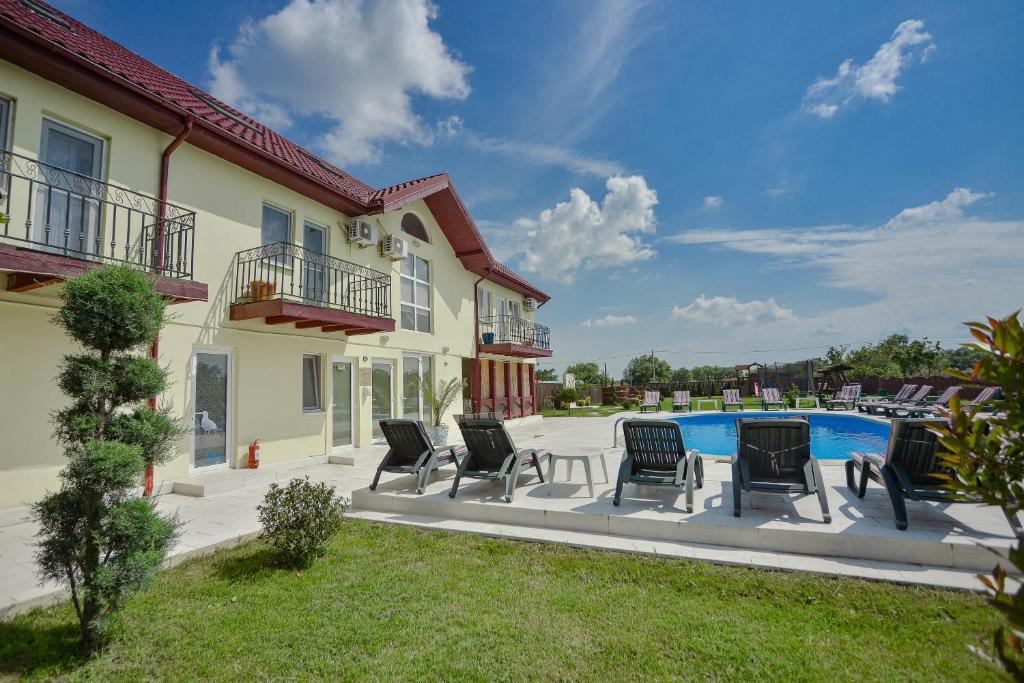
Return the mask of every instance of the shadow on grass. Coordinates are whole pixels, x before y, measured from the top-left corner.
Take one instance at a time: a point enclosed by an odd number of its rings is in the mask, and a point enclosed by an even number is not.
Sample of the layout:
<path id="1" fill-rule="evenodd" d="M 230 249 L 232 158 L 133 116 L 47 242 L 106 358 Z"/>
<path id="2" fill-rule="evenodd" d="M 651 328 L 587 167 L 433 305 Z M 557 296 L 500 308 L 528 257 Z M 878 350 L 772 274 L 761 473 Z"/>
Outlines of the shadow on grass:
<path id="1" fill-rule="evenodd" d="M 252 546 L 241 552 L 235 552 L 222 558 L 218 558 L 213 573 L 217 578 L 232 583 L 243 581 L 248 582 L 257 578 L 268 577 L 282 572 L 293 571 L 294 568 L 282 563 L 279 554 L 269 546 L 262 544 Z"/>
<path id="2" fill-rule="evenodd" d="M 73 622 L 58 624 L 33 624 L 31 616 L 10 621 L 0 622 L 0 674 L 16 674 L 20 675 L 41 674 L 53 675 L 71 670 L 85 663 L 88 659 L 81 648 L 79 625 Z"/>

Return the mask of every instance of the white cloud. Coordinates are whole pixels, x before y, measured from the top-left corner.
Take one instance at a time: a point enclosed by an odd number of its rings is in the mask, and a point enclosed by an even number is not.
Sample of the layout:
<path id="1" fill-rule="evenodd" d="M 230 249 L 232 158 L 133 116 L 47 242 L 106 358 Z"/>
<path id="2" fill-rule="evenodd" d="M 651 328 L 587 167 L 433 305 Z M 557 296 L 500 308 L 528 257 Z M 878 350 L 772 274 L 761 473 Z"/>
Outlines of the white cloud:
<path id="1" fill-rule="evenodd" d="M 720 208 L 724 202 L 723 197 L 714 195 L 704 196 L 703 205 L 705 209 L 711 210 Z"/>
<path id="2" fill-rule="evenodd" d="M 520 219 L 515 225 L 526 234 L 525 253 L 521 265 L 522 270 L 566 283 L 573 282 L 578 271 L 618 265 L 649 259 L 655 251 L 641 239 L 641 235 L 654 232 L 656 223 L 654 207 L 658 202 L 655 190 L 649 188 L 643 176 L 613 176 L 606 181 L 607 193 L 600 204 L 581 189 L 572 188 L 569 201 L 559 203 L 553 208 L 542 211 L 537 219 Z"/>
<path id="3" fill-rule="evenodd" d="M 844 106 L 863 100 L 874 100 L 887 103 L 900 88 L 897 81 L 901 74 L 917 60 L 923 63 L 937 50 L 931 35 L 924 30 L 924 21 L 913 19 L 903 22 L 897 27 L 889 41 L 881 45 L 871 59 L 862 65 L 855 65 L 852 59 L 846 59 L 840 64 L 834 77 L 830 78 L 820 77 L 806 90 L 802 106 L 804 110 L 823 119 L 830 119 Z"/>
<path id="4" fill-rule="evenodd" d="M 957 322 L 986 315 L 1005 315 L 1021 306 L 1020 292 L 1024 291 L 1024 270 L 1020 266 L 1020 255 L 1024 253 L 1024 220 L 993 220 L 969 214 L 964 210 L 993 195 L 956 187 L 943 199 L 899 211 L 895 216 L 876 225 L 858 226 L 845 225 L 753 230 L 709 229 L 695 230 L 668 237 L 667 241 L 759 255 L 764 263 L 776 269 L 806 272 L 811 267 L 822 290 L 812 297 L 818 301 L 829 301 L 828 289 L 840 289 L 858 293 L 814 317 L 802 316 L 789 331 L 793 334 L 820 334 L 822 330 L 835 331 L 845 340 L 871 339 L 899 329 L 928 336 L 938 329 L 951 334 L 962 331 Z M 767 287 L 786 273 L 761 275 Z"/>
<path id="5" fill-rule="evenodd" d="M 409 144 L 432 144 L 436 132 L 413 111 L 412 95 L 459 100 L 469 95 L 468 66 L 454 57 L 440 35 L 429 26 L 438 11 L 428 0 L 395 0 L 367 3 L 356 0 L 293 0 L 281 10 L 258 20 L 247 20 L 225 50 L 215 45 L 209 55 L 210 89 L 215 95 L 272 126 L 286 128 L 299 118 L 312 117 L 329 122 L 329 130 L 317 139 L 315 146 L 338 165 L 379 161 L 381 144 L 391 141 Z"/>
<path id="6" fill-rule="evenodd" d="M 456 115 L 451 115 L 446 118 L 439 120 L 436 127 L 438 136 L 446 138 L 453 138 L 458 136 L 462 131 L 464 122 L 462 118 Z"/>
<path id="7" fill-rule="evenodd" d="M 784 187 L 766 188 L 761 194 L 762 194 L 772 199 L 777 199 L 793 192 L 792 188 Z"/>
<path id="8" fill-rule="evenodd" d="M 673 306 L 671 319 L 694 323 L 700 323 L 726 327 L 738 325 L 779 321 L 791 321 L 795 319 L 793 311 L 777 304 L 773 298 L 743 302 L 733 297 L 715 296 L 710 298 L 702 294 L 685 307 Z"/>
<path id="9" fill-rule="evenodd" d="M 472 148 L 483 152 L 499 154 L 520 162 L 543 166 L 558 166 L 577 174 L 604 177 L 624 174 L 624 168 L 616 162 L 604 159 L 587 157 L 567 148 L 537 143 L 511 140 L 479 135 L 468 131 L 463 137 L 464 142 Z"/>
<path id="10" fill-rule="evenodd" d="M 630 315 L 618 316 L 610 314 L 602 318 L 594 319 L 586 319 L 581 325 L 586 328 L 596 327 L 600 328 L 615 327 L 631 324 L 635 324 L 637 320 L 634 316 Z"/>

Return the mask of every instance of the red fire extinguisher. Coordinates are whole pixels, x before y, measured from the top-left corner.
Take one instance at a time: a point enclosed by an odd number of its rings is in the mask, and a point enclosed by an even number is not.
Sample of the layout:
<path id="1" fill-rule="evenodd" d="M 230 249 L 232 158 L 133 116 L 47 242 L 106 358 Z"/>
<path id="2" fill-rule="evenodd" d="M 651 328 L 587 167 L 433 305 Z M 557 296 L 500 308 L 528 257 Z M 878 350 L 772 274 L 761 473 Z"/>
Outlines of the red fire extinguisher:
<path id="1" fill-rule="evenodd" d="M 260 461 L 260 451 L 259 438 L 249 444 L 248 457 L 248 467 L 251 469 L 255 469 L 259 467 Z"/>

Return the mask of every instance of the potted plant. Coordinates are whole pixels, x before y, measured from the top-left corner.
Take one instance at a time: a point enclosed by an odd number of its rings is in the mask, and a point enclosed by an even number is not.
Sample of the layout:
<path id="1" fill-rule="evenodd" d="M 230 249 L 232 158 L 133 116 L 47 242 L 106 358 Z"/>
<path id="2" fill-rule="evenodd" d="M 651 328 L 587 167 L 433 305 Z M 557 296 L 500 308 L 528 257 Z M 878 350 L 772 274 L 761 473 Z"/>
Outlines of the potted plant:
<path id="1" fill-rule="evenodd" d="M 483 332 L 481 336 L 482 336 L 482 343 L 486 345 L 487 344 L 493 344 L 495 336 L 493 332 Z"/>
<path id="2" fill-rule="evenodd" d="M 444 446 L 447 442 L 449 427 L 442 422 L 444 414 L 460 394 L 463 388 L 463 382 L 458 378 L 454 377 L 443 383 L 439 380 L 436 385 L 428 380 L 421 381 L 415 380 L 413 384 L 413 390 L 422 392 L 424 401 L 430 412 L 430 425 L 427 430 L 432 443 L 436 446 Z"/>
<path id="3" fill-rule="evenodd" d="M 254 280 L 249 283 L 248 288 L 250 300 L 254 302 L 272 300 L 275 290 L 275 283 L 270 281 Z"/>

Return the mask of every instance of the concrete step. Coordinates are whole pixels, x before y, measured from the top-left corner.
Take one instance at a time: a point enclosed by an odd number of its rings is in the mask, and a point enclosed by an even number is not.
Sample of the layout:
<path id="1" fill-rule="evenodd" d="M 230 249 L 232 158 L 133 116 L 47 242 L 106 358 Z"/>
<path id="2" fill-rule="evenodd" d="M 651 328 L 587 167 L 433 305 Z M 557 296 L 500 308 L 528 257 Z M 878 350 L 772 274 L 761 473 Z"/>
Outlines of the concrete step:
<path id="1" fill-rule="evenodd" d="M 194 497 L 205 497 L 240 489 L 267 485 L 271 482 L 290 479 L 294 476 L 296 469 L 329 462 L 325 456 L 314 457 L 262 466 L 256 469 L 238 469 L 220 470 L 216 472 L 196 474 L 186 478 L 173 481 L 171 491 L 176 494 Z"/>

